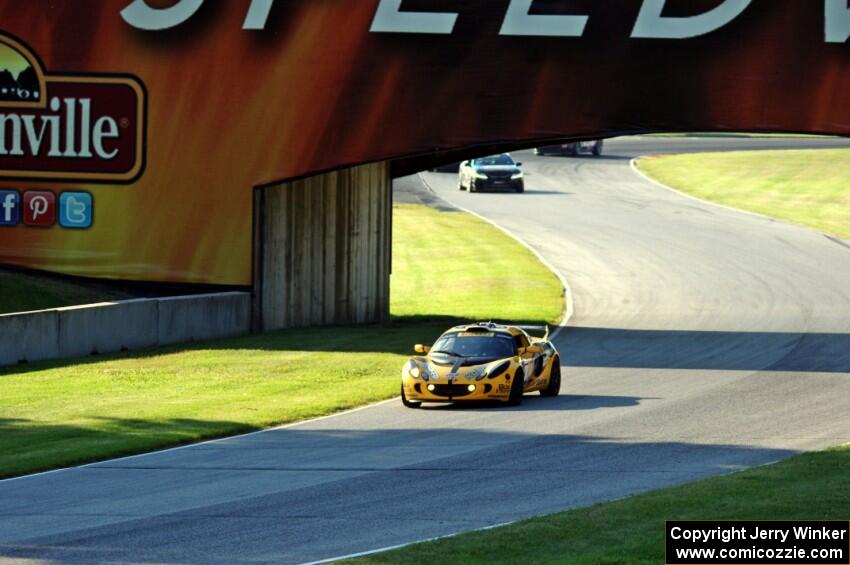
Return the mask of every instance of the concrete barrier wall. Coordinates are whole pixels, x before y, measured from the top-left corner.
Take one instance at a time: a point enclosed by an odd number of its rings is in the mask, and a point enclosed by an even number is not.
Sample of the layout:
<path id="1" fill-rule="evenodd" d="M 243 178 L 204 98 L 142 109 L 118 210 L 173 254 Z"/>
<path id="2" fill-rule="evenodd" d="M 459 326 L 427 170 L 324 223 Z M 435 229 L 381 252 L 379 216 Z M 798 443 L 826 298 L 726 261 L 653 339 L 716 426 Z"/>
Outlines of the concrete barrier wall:
<path id="1" fill-rule="evenodd" d="M 249 293 L 226 293 L 183 297 L 163 298 L 158 301 L 159 310 L 157 339 L 160 345 L 175 344 L 243 335 L 250 331 L 251 321 L 251 301 Z"/>
<path id="2" fill-rule="evenodd" d="M 157 330 L 158 300 L 131 300 L 112 303 L 105 303 L 58 309 L 59 325 L 58 358 L 82 357 L 89 355 L 150 347 L 157 345 Z"/>
<path id="3" fill-rule="evenodd" d="M 0 366 L 12 365 L 24 361 L 34 361 L 57 358 L 59 348 L 59 314 L 55 309 L 46 311 L 32 312 L 18 314 L 0 315 Z"/>
<path id="4" fill-rule="evenodd" d="M 165 345 L 172 345 L 249 334 L 251 322 L 251 297 L 249 293 L 233 292 L 177 297 L 130 300 L 0 316 L 0 366 L 51 359 L 79 357 Z"/>

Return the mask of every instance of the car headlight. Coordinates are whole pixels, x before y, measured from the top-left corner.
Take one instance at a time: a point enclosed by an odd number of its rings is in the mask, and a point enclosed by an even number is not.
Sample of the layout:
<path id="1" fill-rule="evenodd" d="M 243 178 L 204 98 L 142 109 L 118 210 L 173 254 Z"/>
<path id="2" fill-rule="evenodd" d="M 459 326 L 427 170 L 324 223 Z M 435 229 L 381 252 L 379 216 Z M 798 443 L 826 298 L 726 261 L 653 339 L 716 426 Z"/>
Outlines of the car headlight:
<path id="1" fill-rule="evenodd" d="M 511 180 L 519 180 L 524 178 L 524 174 L 523 172 L 520 172 L 516 173 L 511 176 Z"/>
<path id="2" fill-rule="evenodd" d="M 510 366 L 510 360 L 506 360 L 499 363 L 494 364 L 489 366 L 487 372 L 487 376 L 490 380 L 498 377 L 504 373 Z"/>
<path id="3" fill-rule="evenodd" d="M 485 174 L 477 172 L 475 172 L 474 175 L 475 178 L 481 180 L 488 180 L 489 177 Z"/>
<path id="4" fill-rule="evenodd" d="M 421 374 L 421 370 L 418 365 L 412 361 L 408 361 L 404 366 L 402 370 L 402 378 L 409 375 L 411 377 L 415 379 L 420 378 Z"/>

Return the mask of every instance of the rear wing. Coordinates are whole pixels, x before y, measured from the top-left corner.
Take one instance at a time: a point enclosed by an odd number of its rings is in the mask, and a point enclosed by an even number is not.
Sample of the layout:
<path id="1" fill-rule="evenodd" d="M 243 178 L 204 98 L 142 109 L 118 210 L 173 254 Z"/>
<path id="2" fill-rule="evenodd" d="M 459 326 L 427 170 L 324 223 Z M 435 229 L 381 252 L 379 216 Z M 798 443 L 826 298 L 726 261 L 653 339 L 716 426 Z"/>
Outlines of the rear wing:
<path id="1" fill-rule="evenodd" d="M 548 324 L 543 326 L 515 326 L 527 332 L 531 331 L 536 332 L 544 331 L 543 340 L 548 340 L 549 336 L 549 328 Z"/>

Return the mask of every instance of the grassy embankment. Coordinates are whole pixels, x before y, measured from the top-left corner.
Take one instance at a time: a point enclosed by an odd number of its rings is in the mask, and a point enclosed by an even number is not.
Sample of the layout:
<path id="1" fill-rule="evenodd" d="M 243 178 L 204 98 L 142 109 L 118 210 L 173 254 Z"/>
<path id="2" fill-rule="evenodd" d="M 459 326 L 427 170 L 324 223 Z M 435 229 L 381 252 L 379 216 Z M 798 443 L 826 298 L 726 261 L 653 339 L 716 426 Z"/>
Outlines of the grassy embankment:
<path id="1" fill-rule="evenodd" d="M 451 323 L 465 318 L 555 323 L 564 307 L 560 282 L 529 251 L 493 227 L 465 213 L 436 211 L 422 206 L 402 205 L 394 209 L 394 272 L 392 282 L 392 322 L 382 325 L 285 331 L 216 342 L 79 360 L 29 364 L 0 370 L 0 476 L 10 476 L 263 428 L 337 411 L 392 397 L 398 393 L 400 368 L 416 342 L 431 342 Z"/>
<path id="2" fill-rule="evenodd" d="M 638 163 L 640 169 L 660 182 L 694 196 L 718 203 L 805 225 L 845 239 L 850 238 L 850 148 L 824 150 L 761 151 L 665 156 L 641 159 Z"/>
<path id="3" fill-rule="evenodd" d="M 664 520 L 718 520 L 729 519 L 776 520 L 847 520 L 850 495 L 850 448 L 844 447 L 823 452 L 801 455 L 779 463 L 615 501 L 538 518 L 499 528 L 411 546 L 394 551 L 359 559 L 353 562 L 366 564 L 445 563 L 561 563 L 573 565 L 656 565 L 664 562 Z"/>

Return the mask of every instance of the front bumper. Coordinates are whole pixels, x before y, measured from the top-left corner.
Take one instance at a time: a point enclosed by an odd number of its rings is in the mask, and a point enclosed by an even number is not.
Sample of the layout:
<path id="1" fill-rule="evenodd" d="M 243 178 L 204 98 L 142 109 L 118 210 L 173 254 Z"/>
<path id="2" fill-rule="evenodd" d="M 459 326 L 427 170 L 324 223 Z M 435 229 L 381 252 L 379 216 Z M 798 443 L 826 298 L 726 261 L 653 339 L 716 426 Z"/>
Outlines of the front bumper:
<path id="1" fill-rule="evenodd" d="M 411 401 L 420 402 L 453 402 L 476 401 L 508 401 L 511 387 L 511 376 L 501 376 L 494 379 L 485 379 L 481 381 L 469 380 L 463 377 L 451 380 L 443 379 L 428 381 L 421 379 L 414 379 L 408 375 L 403 378 L 402 384 L 404 388 L 406 398 Z M 467 390 L 470 385 L 475 387 L 474 391 Z"/>
<path id="2" fill-rule="evenodd" d="M 511 180 L 510 178 L 502 179 L 494 179 L 492 178 L 487 180 L 479 179 L 473 179 L 475 190 L 507 190 L 516 191 L 524 188 L 524 180 L 522 179 Z"/>

